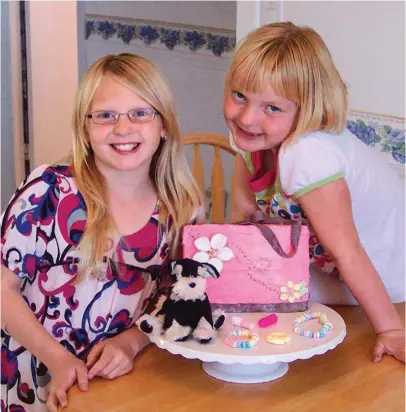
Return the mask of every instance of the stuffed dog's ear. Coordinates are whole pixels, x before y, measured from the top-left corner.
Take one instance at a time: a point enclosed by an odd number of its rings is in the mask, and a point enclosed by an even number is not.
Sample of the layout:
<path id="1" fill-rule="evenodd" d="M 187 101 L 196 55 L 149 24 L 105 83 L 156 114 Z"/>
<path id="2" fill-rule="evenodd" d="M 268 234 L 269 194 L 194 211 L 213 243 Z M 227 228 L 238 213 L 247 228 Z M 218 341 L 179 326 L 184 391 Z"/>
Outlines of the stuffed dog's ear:
<path id="1" fill-rule="evenodd" d="M 212 277 L 214 278 L 218 278 L 220 275 L 217 269 L 212 265 L 208 263 L 199 263 L 198 270 L 198 275 L 203 277 L 206 278 Z"/>
<path id="2" fill-rule="evenodd" d="M 170 260 L 169 267 L 170 265 L 170 270 L 171 274 L 173 273 L 174 275 L 174 270 L 177 263 L 177 261 L 175 260 L 171 261 Z"/>
<path id="3" fill-rule="evenodd" d="M 176 260 L 174 260 L 170 262 L 170 266 L 171 276 L 173 280 L 173 281 L 177 281 L 181 275 L 182 273 L 183 268 L 181 264 Z"/>

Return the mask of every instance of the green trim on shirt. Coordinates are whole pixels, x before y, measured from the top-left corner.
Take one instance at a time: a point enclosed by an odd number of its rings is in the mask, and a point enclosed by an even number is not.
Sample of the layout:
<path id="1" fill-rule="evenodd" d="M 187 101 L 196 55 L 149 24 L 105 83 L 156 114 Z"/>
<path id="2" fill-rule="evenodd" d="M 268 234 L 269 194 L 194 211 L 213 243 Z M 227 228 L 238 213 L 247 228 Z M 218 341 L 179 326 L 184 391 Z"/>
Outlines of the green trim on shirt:
<path id="1" fill-rule="evenodd" d="M 254 168 L 251 157 L 251 153 L 249 152 L 244 152 L 243 158 L 250 173 L 250 174 L 254 173 Z"/>
<path id="2" fill-rule="evenodd" d="M 298 191 L 293 194 L 293 197 L 298 198 L 303 195 L 308 193 L 315 189 L 319 188 L 327 184 L 339 179 L 344 178 L 344 175 L 341 173 L 337 173 L 333 175 L 321 180 L 306 187 Z"/>

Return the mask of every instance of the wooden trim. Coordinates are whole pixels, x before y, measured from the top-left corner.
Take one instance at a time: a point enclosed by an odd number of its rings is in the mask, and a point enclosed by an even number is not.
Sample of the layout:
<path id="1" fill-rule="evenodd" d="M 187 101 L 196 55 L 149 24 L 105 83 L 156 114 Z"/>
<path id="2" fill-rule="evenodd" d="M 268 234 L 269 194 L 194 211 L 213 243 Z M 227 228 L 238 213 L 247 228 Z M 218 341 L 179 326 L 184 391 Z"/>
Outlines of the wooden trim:
<path id="1" fill-rule="evenodd" d="M 347 114 L 351 114 L 352 112 L 362 114 L 370 115 L 379 117 L 390 118 L 398 120 L 402 120 L 404 121 L 406 120 L 405 117 L 402 117 L 384 114 L 380 114 L 372 112 L 357 110 L 353 109 L 349 109 Z"/>
<path id="2" fill-rule="evenodd" d="M 218 146 L 235 156 L 237 153 L 231 146 L 228 138 L 224 136 L 218 134 L 208 133 L 193 133 L 189 134 L 184 134 L 182 137 L 184 144 L 205 144 L 214 146 Z"/>

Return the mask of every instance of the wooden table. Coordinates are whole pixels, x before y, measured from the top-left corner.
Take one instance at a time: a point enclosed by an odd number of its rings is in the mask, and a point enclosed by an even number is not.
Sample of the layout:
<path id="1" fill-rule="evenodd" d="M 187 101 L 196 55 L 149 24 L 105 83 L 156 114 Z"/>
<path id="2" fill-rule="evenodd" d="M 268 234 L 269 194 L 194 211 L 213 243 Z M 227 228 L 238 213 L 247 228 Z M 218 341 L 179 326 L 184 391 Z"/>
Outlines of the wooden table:
<path id="1" fill-rule="evenodd" d="M 347 327 L 347 336 L 342 344 L 323 355 L 304 360 L 298 360 L 290 364 L 288 374 L 278 380 L 261 384 L 240 384 L 226 383 L 210 377 L 203 371 L 199 360 L 188 360 L 178 355 L 174 355 L 153 345 L 146 348 L 136 359 L 133 371 L 129 374 L 113 381 L 109 381 L 98 378 L 92 380 L 88 393 L 82 393 L 74 386 L 69 393 L 69 406 L 62 411 L 69 412 L 102 412 L 106 411 L 123 412 L 143 411 L 150 412 L 215 412 L 219 411 L 232 412 L 248 411 L 259 412 L 265 411 L 280 412 L 296 411 L 301 412 L 373 412 L 405 412 L 405 366 L 391 357 L 385 357 L 381 364 L 373 364 L 370 355 L 375 336 L 360 307 L 333 307 L 345 320 Z M 400 303 L 397 307 L 404 320 L 405 305 Z"/>

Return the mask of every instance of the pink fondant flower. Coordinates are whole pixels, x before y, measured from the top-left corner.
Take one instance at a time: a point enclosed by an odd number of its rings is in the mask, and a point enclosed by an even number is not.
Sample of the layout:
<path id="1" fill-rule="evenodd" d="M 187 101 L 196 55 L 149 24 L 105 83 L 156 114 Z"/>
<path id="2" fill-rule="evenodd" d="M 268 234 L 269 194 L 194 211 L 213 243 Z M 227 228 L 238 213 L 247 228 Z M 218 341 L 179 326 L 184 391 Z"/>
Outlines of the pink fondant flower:
<path id="1" fill-rule="evenodd" d="M 224 235 L 219 233 L 214 235 L 211 239 L 204 237 L 197 238 L 194 243 L 195 247 L 199 250 L 193 257 L 193 259 L 199 262 L 212 264 L 217 269 L 220 274 L 223 268 L 223 262 L 229 261 L 234 257 L 234 253 L 230 248 L 226 247 L 227 241 L 227 237 Z"/>

